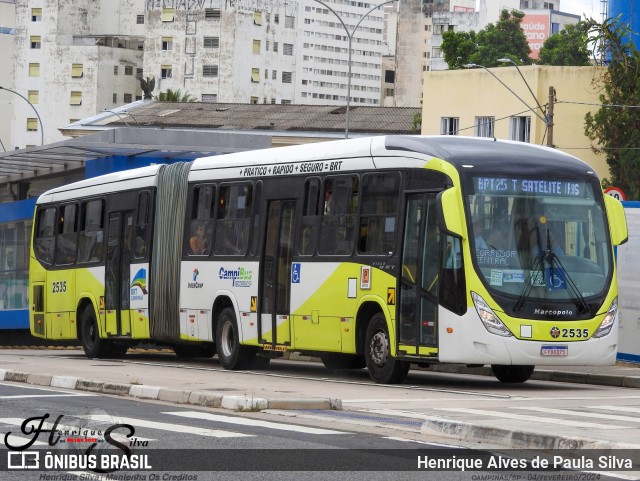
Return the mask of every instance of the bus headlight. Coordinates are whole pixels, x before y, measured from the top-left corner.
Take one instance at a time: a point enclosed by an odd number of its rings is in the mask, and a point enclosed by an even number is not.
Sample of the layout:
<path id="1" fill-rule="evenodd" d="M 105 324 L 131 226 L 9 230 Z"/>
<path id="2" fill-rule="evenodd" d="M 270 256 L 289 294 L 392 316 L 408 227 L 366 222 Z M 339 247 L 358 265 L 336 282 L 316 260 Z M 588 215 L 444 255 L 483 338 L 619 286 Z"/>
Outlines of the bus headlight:
<path id="1" fill-rule="evenodd" d="M 594 333 L 592 337 L 597 338 L 603 337 L 609 334 L 614 324 L 617 312 L 617 296 L 613 301 L 603 320 L 600 325 Z"/>
<path id="2" fill-rule="evenodd" d="M 474 303 L 477 312 L 484 326 L 490 333 L 506 337 L 509 337 L 513 335 L 512 333 L 480 296 L 474 292 L 471 292 L 472 299 Z"/>

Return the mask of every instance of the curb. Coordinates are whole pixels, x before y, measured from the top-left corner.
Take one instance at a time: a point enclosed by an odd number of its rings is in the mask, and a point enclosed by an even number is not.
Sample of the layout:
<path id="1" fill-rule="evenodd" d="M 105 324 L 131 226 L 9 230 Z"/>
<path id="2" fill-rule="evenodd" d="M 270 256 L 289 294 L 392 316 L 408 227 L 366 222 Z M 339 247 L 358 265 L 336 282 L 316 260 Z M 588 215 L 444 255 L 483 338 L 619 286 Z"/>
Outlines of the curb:
<path id="1" fill-rule="evenodd" d="M 310 409 L 325 410 L 342 410 L 342 403 L 340 399 L 325 398 L 297 399 L 279 398 L 269 399 L 243 395 L 224 395 L 212 392 L 181 390 L 141 384 L 123 384 L 65 376 L 56 376 L 0 369 L 0 381 L 7 381 L 75 390 L 145 399 L 157 400 L 182 404 L 187 404 L 225 409 L 237 411 L 259 411 L 267 409 L 292 410 L 306 410 Z"/>
<path id="2" fill-rule="evenodd" d="M 627 449 L 640 449 L 640 445 L 624 443 L 558 436 L 479 425 L 475 425 L 463 422 L 441 419 L 429 419 L 424 421 L 421 427 L 421 434 L 450 436 L 466 442 L 473 441 L 502 446 L 506 445 L 512 448 L 555 450 L 563 450 L 598 449 L 602 450 Z"/>

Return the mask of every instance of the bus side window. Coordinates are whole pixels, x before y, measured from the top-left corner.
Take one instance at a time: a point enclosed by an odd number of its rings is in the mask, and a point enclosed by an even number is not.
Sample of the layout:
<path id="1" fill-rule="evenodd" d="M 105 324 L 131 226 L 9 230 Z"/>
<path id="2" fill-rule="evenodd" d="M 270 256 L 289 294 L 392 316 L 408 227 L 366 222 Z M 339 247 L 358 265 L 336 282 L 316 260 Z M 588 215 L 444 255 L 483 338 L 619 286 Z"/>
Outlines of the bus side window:
<path id="1" fill-rule="evenodd" d="M 78 262 L 81 263 L 98 262 L 102 259 L 103 245 L 104 247 L 103 235 L 104 201 L 101 199 L 86 202 L 82 204 L 81 220 L 79 237 Z"/>
<path id="2" fill-rule="evenodd" d="M 350 175 L 325 178 L 323 215 L 321 220 L 320 231 L 319 253 L 325 255 L 349 255 L 353 251 L 355 228 L 355 221 L 358 205 L 358 196 L 359 180 L 357 176 Z"/>
<path id="3" fill-rule="evenodd" d="M 214 251 L 215 255 L 246 255 L 250 238 L 249 233 L 253 209 L 252 184 L 233 184 L 219 187 L 218 208 L 216 218 Z"/>
<path id="4" fill-rule="evenodd" d="M 78 210 L 76 204 L 67 204 L 60 207 L 60 215 L 58 221 L 58 231 L 55 255 L 55 261 L 57 265 L 67 265 L 75 263 L 78 240 Z"/>
<path id="5" fill-rule="evenodd" d="M 459 315 L 466 313 L 466 285 L 464 272 L 463 257 L 461 254 L 461 243 L 459 238 L 448 235 L 442 235 L 441 238 L 443 243 L 439 294 L 440 302 L 443 307 Z"/>
<path id="6" fill-rule="evenodd" d="M 362 190 L 362 200 L 359 229 L 358 251 L 363 254 L 388 255 L 393 253 L 395 242 L 397 213 L 398 215 L 400 177 L 398 173 L 391 172 L 364 175 Z"/>
<path id="7" fill-rule="evenodd" d="M 317 242 L 318 220 L 318 204 L 320 189 L 320 179 L 314 178 L 306 181 L 304 203 L 299 242 L 299 255 L 313 255 L 315 251 Z"/>
<path id="8" fill-rule="evenodd" d="M 215 193 L 216 189 L 214 185 L 208 185 L 195 187 L 192 200 L 192 206 L 189 232 L 188 255 L 210 255 L 213 242 L 213 221 L 215 202 Z"/>
<path id="9" fill-rule="evenodd" d="M 151 197 L 149 191 L 144 191 L 139 194 L 138 205 L 138 210 L 135 229 L 134 252 L 134 258 L 138 259 L 142 259 L 146 257 L 148 249 L 150 208 L 150 201 Z"/>
<path id="10" fill-rule="evenodd" d="M 37 259 L 44 264 L 53 264 L 55 237 L 54 227 L 56 215 L 56 207 L 50 207 L 45 209 L 40 209 L 37 214 L 36 223 L 36 227 L 34 247 L 35 254 Z"/>

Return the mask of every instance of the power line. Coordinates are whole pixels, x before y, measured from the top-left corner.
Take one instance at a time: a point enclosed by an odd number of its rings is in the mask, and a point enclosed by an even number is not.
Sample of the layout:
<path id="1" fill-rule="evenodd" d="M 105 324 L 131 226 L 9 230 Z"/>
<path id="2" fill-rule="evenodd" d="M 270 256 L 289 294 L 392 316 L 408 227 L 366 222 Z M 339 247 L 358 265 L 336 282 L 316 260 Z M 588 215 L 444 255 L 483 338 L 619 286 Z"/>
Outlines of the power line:
<path id="1" fill-rule="evenodd" d="M 631 105 L 609 104 L 604 104 L 584 102 L 570 101 L 557 101 L 556 104 L 564 103 L 565 104 L 586 105 L 603 107 L 622 108 L 629 108 L 631 109 L 640 108 L 640 105 Z"/>

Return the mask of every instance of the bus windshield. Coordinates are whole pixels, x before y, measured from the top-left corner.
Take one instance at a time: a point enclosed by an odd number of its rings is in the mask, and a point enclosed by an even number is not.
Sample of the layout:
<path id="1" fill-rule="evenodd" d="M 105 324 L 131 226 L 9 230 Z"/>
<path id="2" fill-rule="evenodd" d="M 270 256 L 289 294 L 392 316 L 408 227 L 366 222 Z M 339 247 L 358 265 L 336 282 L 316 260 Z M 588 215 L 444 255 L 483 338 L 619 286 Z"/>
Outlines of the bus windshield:
<path id="1" fill-rule="evenodd" d="M 522 303 L 527 298 L 585 303 L 584 299 L 601 294 L 606 288 L 612 266 L 611 252 L 602 200 L 593 194 L 597 184 L 587 180 L 476 175 L 468 179 L 466 198 L 470 215 L 470 246 L 477 270 L 490 290 L 517 296 Z"/>

